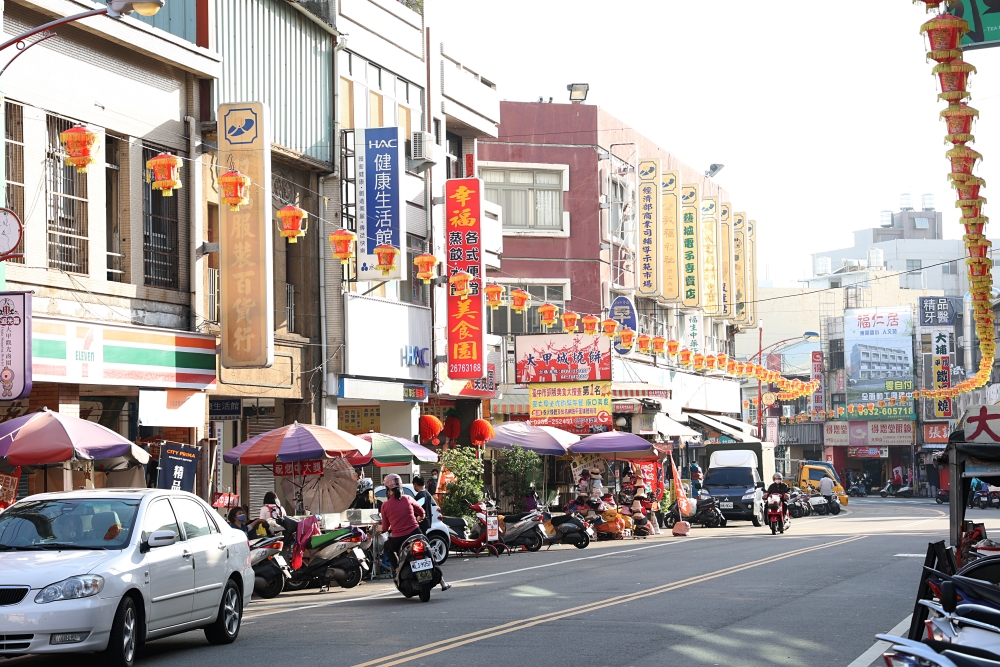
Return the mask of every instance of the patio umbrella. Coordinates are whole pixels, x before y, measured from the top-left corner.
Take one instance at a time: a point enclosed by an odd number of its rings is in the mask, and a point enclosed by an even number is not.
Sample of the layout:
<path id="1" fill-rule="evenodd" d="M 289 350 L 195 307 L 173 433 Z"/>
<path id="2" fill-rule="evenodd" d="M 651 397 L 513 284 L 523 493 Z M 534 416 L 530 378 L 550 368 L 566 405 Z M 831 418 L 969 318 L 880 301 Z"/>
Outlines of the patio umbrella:
<path id="1" fill-rule="evenodd" d="M 31 413 L 0 424 L 0 456 L 5 457 L 10 464 L 16 466 L 40 466 L 74 460 L 96 460 L 123 458 L 130 463 L 146 464 L 149 460 L 149 454 L 144 450 L 117 433 L 95 422 L 51 411 L 44 407 L 40 412 Z"/>
<path id="2" fill-rule="evenodd" d="M 371 444 L 371 453 L 367 455 L 352 456 L 348 459 L 352 466 L 361 467 L 374 461 L 375 465 L 382 467 L 402 465 L 411 463 L 414 458 L 422 462 L 438 462 L 438 456 L 435 452 L 414 442 L 395 436 L 379 433 L 368 433 L 357 436 Z"/>
<path id="3" fill-rule="evenodd" d="M 281 477 L 280 485 L 286 499 L 294 499 L 296 506 L 301 501 L 303 511 L 318 513 L 339 513 L 347 509 L 355 498 L 357 491 L 357 479 L 351 464 L 346 458 L 336 458 L 327 462 L 322 475 L 307 475 L 295 477 Z M 301 499 L 296 496 L 301 493 Z"/>
<path id="4" fill-rule="evenodd" d="M 291 425 L 284 426 L 251 438 L 223 455 L 225 463 L 248 465 L 344 457 L 367 454 L 371 448 L 370 443 L 347 432 L 322 426 L 295 422 Z"/>
<path id="5" fill-rule="evenodd" d="M 598 454 L 606 458 L 634 460 L 654 460 L 666 455 L 664 451 L 648 441 L 636 435 L 621 431 L 610 431 L 602 433 L 591 435 L 584 438 L 579 442 L 570 446 L 573 454 Z"/>
<path id="6" fill-rule="evenodd" d="M 557 428 L 545 426 L 535 426 L 525 422 L 506 422 L 495 427 L 495 436 L 489 443 L 489 447 L 509 449 L 518 444 L 523 449 L 540 454 L 561 456 L 567 454 L 567 448 L 580 440 L 578 436 Z"/>

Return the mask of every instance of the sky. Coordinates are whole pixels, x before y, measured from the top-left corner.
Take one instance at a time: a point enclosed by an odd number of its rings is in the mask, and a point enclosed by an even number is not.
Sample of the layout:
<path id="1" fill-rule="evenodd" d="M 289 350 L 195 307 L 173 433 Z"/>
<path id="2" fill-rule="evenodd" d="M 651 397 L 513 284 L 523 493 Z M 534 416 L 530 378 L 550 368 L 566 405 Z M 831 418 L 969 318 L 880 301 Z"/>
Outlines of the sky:
<path id="1" fill-rule="evenodd" d="M 758 275 L 776 286 L 795 287 L 812 272 L 811 254 L 854 245 L 852 231 L 879 226 L 881 210 L 898 210 L 901 193 L 910 193 L 916 207 L 923 193 L 931 193 L 944 216 L 945 238 L 960 238 L 963 232 L 948 181 L 944 122 L 938 118 L 947 103 L 937 100 L 938 88 L 919 28 L 930 16 L 909 0 L 870 0 L 862 4 L 788 0 L 754 3 L 743 0 L 572 0 L 427 0 L 439 39 L 495 84 L 502 100 L 568 102 L 567 83 L 589 82 L 588 104 L 599 105 L 690 165 L 704 172 L 712 162 L 726 165 L 716 179 L 730 194 L 735 210 L 745 210 L 758 224 Z M 983 195 L 990 198 L 990 184 L 1000 185 L 1000 151 L 992 150 L 1000 140 L 1000 48 L 968 51 L 966 60 L 979 68 L 970 83 L 971 105 L 980 111 L 975 148 L 986 157 L 977 173 L 988 182 Z"/>

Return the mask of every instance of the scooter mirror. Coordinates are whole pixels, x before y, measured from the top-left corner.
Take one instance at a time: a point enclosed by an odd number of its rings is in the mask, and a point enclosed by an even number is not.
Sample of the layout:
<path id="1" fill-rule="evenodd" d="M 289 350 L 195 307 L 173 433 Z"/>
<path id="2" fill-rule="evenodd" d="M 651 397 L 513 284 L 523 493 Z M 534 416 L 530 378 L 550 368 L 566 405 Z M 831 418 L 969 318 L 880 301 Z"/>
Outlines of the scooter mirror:
<path id="1" fill-rule="evenodd" d="M 953 613 L 955 611 L 957 603 L 957 597 L 954 582 L 950 581 L 943 581 L 940 586 L 941 594 L 941 605 L 944 610 L 949 613 Z"/>

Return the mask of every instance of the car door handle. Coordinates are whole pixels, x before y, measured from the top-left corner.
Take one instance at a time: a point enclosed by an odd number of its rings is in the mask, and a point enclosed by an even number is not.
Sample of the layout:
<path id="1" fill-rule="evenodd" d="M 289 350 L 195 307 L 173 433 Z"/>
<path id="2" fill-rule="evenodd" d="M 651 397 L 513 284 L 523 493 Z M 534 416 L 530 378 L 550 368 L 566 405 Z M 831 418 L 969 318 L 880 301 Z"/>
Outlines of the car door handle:
<path id="1" fill-rule="evenodd" d="M 223 550 L 227 548 L 226 545 L 220 542 L 218 545 L 218 548 L 219 550 Z"/>
<path id="2" fill-rule="evenodd" d="M 185 549 L 182 553 L 182 556 L 187 559 L 187 558 L 191 558 L 192 554 L 190 551 L 186 550 Z"/>

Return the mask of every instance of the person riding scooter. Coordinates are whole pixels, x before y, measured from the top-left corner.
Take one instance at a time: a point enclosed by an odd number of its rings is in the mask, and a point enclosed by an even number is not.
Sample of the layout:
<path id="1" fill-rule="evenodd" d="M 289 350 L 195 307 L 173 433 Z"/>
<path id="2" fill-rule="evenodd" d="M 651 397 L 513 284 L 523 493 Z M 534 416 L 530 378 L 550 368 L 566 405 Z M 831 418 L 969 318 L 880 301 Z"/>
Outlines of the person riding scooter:
<path id="1" fill-rule="evenodd" d="M 398 474 L 390 474 L 384 478 L 383 483 L 387 493 L 387 498 L 382 504 L 380 510 L 382 517 L 381 531 L 390 531 L 391 535 L 385 542 L 383 547 L 395 573 L 398 566 L 398 557 L 399 549 L 410 536 L 420 532 L 419 522 L 423 519 L 425 513 L 422 507 L 411 497 L 402 493 L 402 480 Z M 441 586 L 442 591 L 448 590 L 451 586 L 442 577 Z"/>
<path id="2" fill-rule="evenodd" d="M 764 495 L 777 494 L 781 495 L 782 512 L 787 524 L 789 516 L 787 503 L 788 495 L 790 492 L 790 487 L 784 483 L 781 473 L 775 472 L 773 476 L 773 482 L 766 490 Z"/>

